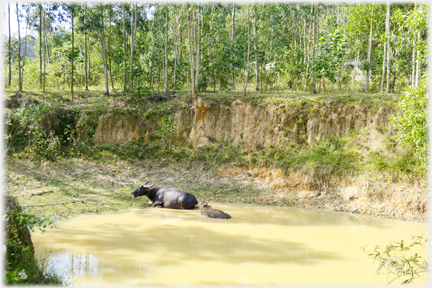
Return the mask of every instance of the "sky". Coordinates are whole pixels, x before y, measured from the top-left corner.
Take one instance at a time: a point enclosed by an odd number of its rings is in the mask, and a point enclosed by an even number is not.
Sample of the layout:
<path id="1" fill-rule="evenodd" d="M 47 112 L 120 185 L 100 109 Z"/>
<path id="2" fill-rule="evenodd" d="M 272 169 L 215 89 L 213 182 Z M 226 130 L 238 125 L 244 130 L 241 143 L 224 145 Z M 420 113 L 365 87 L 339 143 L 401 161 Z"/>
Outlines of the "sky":
<path id="1" fill-rule="evenodd" d="M 2 14 L 1 31 L 3 39 L 5 38 L 3 37 L 8 37 L 8 8 L 7 1 L 1 0 L 2 10 Z M 10 2 L 10 9 L 11 15 L 10 19 L 11 23 L 11 35 L 12 35 L 18 31 L 18 27 L 16 11 L 16 2 Z M 21 38 L 25 36 L 25 30 L 26 26 L 24 21 L 20 21 Z"/>

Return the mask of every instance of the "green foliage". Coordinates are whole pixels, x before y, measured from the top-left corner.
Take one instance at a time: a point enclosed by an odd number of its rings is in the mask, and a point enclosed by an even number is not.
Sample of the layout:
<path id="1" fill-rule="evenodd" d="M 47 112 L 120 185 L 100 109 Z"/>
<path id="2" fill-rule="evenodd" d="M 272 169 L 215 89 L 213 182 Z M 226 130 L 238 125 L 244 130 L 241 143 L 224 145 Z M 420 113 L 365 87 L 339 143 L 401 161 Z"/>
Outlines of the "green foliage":
<path id="1" fill-rule="evenodd" d="M 392 120 L 399 133 L 398 138 L 401 143 L 413 146 L 415 151 L 423 162 L 427 163 L 428 153 L 428 124 L 427 119 L 428 115 L 427 111 L 428 101 L 428 97 L 427 93 L 428 89 L 428 77 L 426 74 L 422 80 L 419 87 L 412 87 L 405 90 L 397 105 L 399 112 Z"/>
<path id="2" fill-rule="evenodd" d="M 41 124 L 45 119 L 48 112 L 47 106 L 31 104 L 29 105 L 24 105 L 15 112 L 8 112 L 6 119 L 7 130 L 5 136 L 7 145 L 8 153 L 12 153 L 23 148 L 22 153 L 39 157 L 46 159 L 54 159 L 61 154 L 61 142 L 60 137 L 54 134 L 53 131 L 46 132 Z"/>
<path id="3" fill-rule="evenodd" d="M 162 146 L 164 147 L 168 147 L 168 149 L 171 149 L 170 141 L 177 128 L 177 126 L 174 122 L 172 116 L 166 116 L 161 119 L 162 120 L 158 123 L 160 127 L 157 132 L 157 134 L 161 136 L 162 142 Z"/>
<path id="4" fill-rule="evenodd" d="M 5 231 L 5 243 L 4 247 L 5 267 L 4 275 L 6 284 L 62 284 L 62 279 L 53 273 L 45 272 L 40 263 L 37 262 L 33 255 L 33 247 L 27 245 L 21 237 L 20 231 L 25 227 L 34 232 L 36 228 L 44 233 L 46 228 L 52 228 L 57 225 L 55 215 L 44 216 L 31 214 L 25 207 L 22 211 L 15 208 L 7 210 L 3 218 L 7 223 L 8 231 Z"/>
<path id="5" fill-rule="evenodd" d="M 342 69 L 346 59 L 347 43 L 342 31 L 339 29 L 331 31 L 328 35 L 321 36 L 319 42 L 320 49 L 321 53 L 318 55 L 317 60 L 315 64 L 312 69 L 316 75 L 322 75 L 327 78 L 332 82 L 341 81 L 342 74 Z"/>
<path id="6" fill-rule="evenodd" d="M 369 253 L 369 256 L 380 264 L 377 270 L 377 274 L 387 274 L 387 277 L 392 277 L 392 279 L 387 278 L 389 284 L 398 279 L 404 280 L 400 284 L 410 284 L 416 279 L 422 277 L 429 272 L 427 261 L 422 259 L 422 258 L 419 254 L 424 248 L 427 242 L 428 241 L 421 236 L 412 236 L 411 243 L 407 245 L 403 240 L 394 244 L 389 244 L 383 249 L 377 245 L 372 253 Z M 361 247 L 365 251 L 365 247 Z"/>

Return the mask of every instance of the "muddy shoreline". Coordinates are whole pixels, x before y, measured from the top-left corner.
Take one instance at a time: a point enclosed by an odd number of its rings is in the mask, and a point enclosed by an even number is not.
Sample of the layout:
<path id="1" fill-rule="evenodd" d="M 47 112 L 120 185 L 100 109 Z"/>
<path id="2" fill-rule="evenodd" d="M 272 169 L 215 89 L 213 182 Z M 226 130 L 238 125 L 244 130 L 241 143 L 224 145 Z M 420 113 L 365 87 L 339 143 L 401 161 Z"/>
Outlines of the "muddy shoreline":
<path id="1" fill-rule="evenodd" d="M 5 175 L 5 192 L 17 198 L 20 206 L 58 203 L 78 199 L 94 203 L 105 203 L 106 205 L 94 205 L 72 204 L 41 207 L 43 211 L 66 217 L 78 214 L 100 212 L 115 209 L 126 210 L 133 207 L 140 208 L 149 207 L 147 199 L 132 199 L 131 192 L 147 180 L 155 181 L 157 186 L 169 185 L 174 186 L 194 194 L 199 201 L 216 202 L 243 203 L 321 209 L 369 215 L 411 221 L 428 222 L 427 194 L 418 189 L 416 190 L 405 187 L 378 193 L 379 198 L 367 193 L 359 197 L 345 201 L 338 191 L 330 187 L 320 190 L 310 190 L 281 187 L 275 184 L 275 178 L 258 177 L 252 170 L 243 169 L 211 171 L 203 166 L 197 165 L 187 167 L 183 165 L 154 163 L 137 160 L 118 160 L 114 159 L 99 161 L 80 159 L 63 159 L 55 161 L 35 162 L 24 160 L 6 158 Z M 50 191 L 50 193 L 36 193 L 40 191 Z M 120 203 L 117 205 L 108 205 L 111 203 Z M 238 171 L 234 173 L 225 171 Z"/>

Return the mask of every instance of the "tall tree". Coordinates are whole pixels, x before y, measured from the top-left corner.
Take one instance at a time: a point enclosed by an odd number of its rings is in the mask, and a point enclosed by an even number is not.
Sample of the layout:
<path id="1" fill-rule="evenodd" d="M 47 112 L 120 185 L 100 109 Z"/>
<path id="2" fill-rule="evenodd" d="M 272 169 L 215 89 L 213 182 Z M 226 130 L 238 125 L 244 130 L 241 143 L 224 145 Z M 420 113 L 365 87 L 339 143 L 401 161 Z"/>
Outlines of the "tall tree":
<path id="1" fill-rule="evenodd" d="M 317 13 L 318 8 L 318 4 L 316 1 L 315 4 L 311 4 L 314 6 L 313 17 L 313 21 L 312 25 L 313 29 L 313 38 L 312 57 L 312 67 L 314 67 L 315 63 L 315 57 L 317 41 L 317 25 L 318 11 Z M 316 93 L 316 86 L 315 88 L 316 80 L 316 73 L 313 74 L 312 91 L 314 93 Z"/>
<path id="2" fill-rule="evenodd" d="M 178 41 L 177 36 L 178 38 L 179 22 L 179 16 L 178 14 L 175 18 L 174 37 L 174 63 L 173 84 L 173 93 L 175 93 L 176 89 L 176 78 L 177 68 L 178 50 Z M 173 10 L 174 12 L 175 14 L 175 10 Z"/>
<path id="3" fill-rule="evenodd" d="M 123 66 L 124 70 L 123 85 L 124 89 L 126 89 L 127 77 L 126 59 L 127 49 L 126 31 L 125 10 L 125 3 L 122 3 L 122 12 L 123 30 Z"/>
<path id="4" fill-rule="evenodd" d="M 387 48 L 389 44 L 389 25 L 390 21 L 389 17 L 390 17 L 389 5 L 390 5 L 388 1 L 387 7 L 386 22 L 385 39 L 383 55 L 382 75 L 380 91 L 381 93 L 384 91 L 384 87 L 386 68 L 387 52 Z"/>
<path id="5" fill-rule="evenodd" d="M 198 33 L 194 33 L 197 35 L 196 41 L 195 39 L 196 45 L 196 67 L 195 86 L 198 91 L 199 76 L 200 70 L 200 64 L 201 40 L 202 21 L 201 6 L 202 5 L 198 5 L 198 15 L 197 19 L 198 25 L 197 26 Z"/>
<path id="6" fill-rule="evenodd" d="M 390 46 L 390 42 L 388 38 L 390 37 L 390 2 L 387 3 L 386 16 L 386 36 L 387 55 L 384 54 L 383 57 L 388 59 L 386 64 L 388 66 L 386 67 L 387 73 L 387 79 L 386 92 L 389 93 L 390 93 L 390 86 L 391 82 L 390 77 L 391 74 L 390 73 L 391 64 L 390 53 L 391 48 Z"/>
<path id="7" fill-rule="evenodd" d="M 367 61 L 367 66 L 365 84 L 365 92 L 368 93 L 369 93 L 369 83 L 370 77 L 371 63 L 372 45 L 373 29 L 374 9 L 374 4 L 373 3 L 372 8 L 370 24 L 370 30 L 368 46 Z"/>
<path id="8" fill-rule="evenodd" d="M 42 12 L 43 8 L 42 4 L 39 4 L 39 66 L 40 70 L 39 77 L 40 86 L 42 89 L 42 68 L 43 70 L 42 61 L 42 22 Z"/>
<path id="9" fill-rule="evenodd" d="M 72 3 L 72 5 L 70 5 L 71 19 L 72 41 L 71 62 L 71 94 L 72 102 L 74 99 L 74 56 L 75 52 L 74 45 L 74 17 L 75 7 Z"/>
<path id="10" fill-rule="evenodd" d="M 258 46 L 257 27 L 257 14 L 255 11 L 254 24 L 254 29 L 255 47 L 255 55 L 256 77 L 256 86 L 255 90 L 258 91 L 260 90 L 259 85 L 259 64 L 259 58 L 258 54 L 259 54 L 258 50 Z"/>
<path id="11" fill-rule="evenodd" d="M 164 44 L 165 52 L 164 71 L 164 85 L 165 93 L 167 94 L 169 93 L 168 78 L 168 20 L 168 4 L 166 4 L 165 7 L 166 18 L 165 25 L 165 46 Z"/>
<path id="12" fill-rule="evenodd" d="M 134 50 L 136 34 L 137 16 L 137 3 L 135 3 L 135 18 L 132 11 L 131 32 L 131 65 L 130 70 L 129 87 L 130 91 L 133 87 L 133 70 Z"/>
<path id="13" fill-rule="evenodd" d="M 104 14 L 103 5 L 104 4 L 100 3 L 100 8 L 101 28 L 101 39 L 103 54 L 104 73 L 105 77 L 105 86 L 106 90 L 105 95 L 108 96 L 109 94 L 109 82 L 108 77 L 107 58 L 106 47 L 105 42 L 104 23 Z"/>
<path id="14" fill-rule="evenodd" d="M 231 71 L 232 79 L 231 88 L 232 90 L 236 90 L 234 75 L 234 61 L 233 56 L 234 58 L 235 44 L 235 1 L 232 6 L 232 36 L 231 40 L 232 42 L 233 48 L 231 52 Z"/>
<path id="15" fill-rule="evenodd" d="M 18 2 L 16 2 L 16 9 L 18 28 L 18 63 L 19 81 L 19 91 L 21 92 L 23 88 L 22 77 L 21 57 L 21 45 L 20 28 L 19 11 Z"/>
<path id="16" fill-rule="evenodd" d="M 43 18 L 43 23 L 44 29 L 43 27 L 44 34 L 43 32 L 44 37 L 44 41 L 45 45 L 44 44 L 43 62 L 43 93 L 45 93 L 46 89 L 46 71 L 47 53 L 47 41 L 46 37 L 47 33 L 46 28 L 46 13 L 44 9 L 43 13 L 44 17 Z M 72 63 L 72 68 L 73 66 L 73 61 Z M 73 99 L 73 96 L 72 97 Z"/>
<path id="17" fill-rule="evenodd" d="M 11 32 L 10 15 L 10 4 L 8 1 L 8 23 L 9 33 L 8 50 L 8 62 L 9 70 L 8 81 L 8 85 L 9 89 L 11 85 L 12 72 L 11 65 L 11 54 L 12 56 L 11 49 Z"/>
<path id="18" fill-rule="evenodd" d="M 192 98 L 196 98 L 197 94 L 197 90 L 195 78 L 195 65 L 194 40 L 193 42 L 194 37 L 195 23 L 194 24 L 195 16 L 195 10 L 192 3 L 192 6 L 189 7 L 188 12 L 188 29 L 190 60 L 190 67 L 191 71 L 190 72 L 192 89 L 191 87 L 191 94 Z"/>
<path id="19" fill-rule="evenodd" d="M 84 33 L 85 33 L 84 37 L 85 43 L 84 42 L 85 50 L 85 60 L 84 64 L 85 70 L 85 90 L 89 92 L 88 83 L 88 47 L 87 43 L 88 39 L 88 29 L 86 25 L 87 25 L 87 3 L 85 3 L 84 6 L 84 21 L 85 29 Z"/>
<path id="20" fill-rule="evenodd" d="M 248 79 L 249 73 L 248 74 L 249 69 L 249 65 L 250 47 L 250 28 L 249 19 L 250 21 L 249 14 L 249 5 L 248 3 L 247 10 L 247 41 L 248 45 L 247 56 L 246 71 L 245 82 L 243 92 L 243 94 L 244 98 L 246 95 L 246 91 Z"/>

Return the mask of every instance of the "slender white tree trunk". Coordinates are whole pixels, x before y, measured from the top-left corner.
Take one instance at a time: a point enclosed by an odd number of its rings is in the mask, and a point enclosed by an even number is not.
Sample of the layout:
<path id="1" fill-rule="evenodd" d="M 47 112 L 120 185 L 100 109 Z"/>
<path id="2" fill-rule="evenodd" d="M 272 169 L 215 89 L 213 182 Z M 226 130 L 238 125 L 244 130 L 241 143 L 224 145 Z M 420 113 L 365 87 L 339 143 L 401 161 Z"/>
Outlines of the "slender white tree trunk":
<path id="1" fill-rule="evenodd" d="M 194 20 L 194 16 L 195 14 L 193 9 L 192 11 L 192 15 L 188 14 L 188 30 L 189 42 L 190 62 L 190 66 L 191 70 L 190 72 L 192 89 L 191 87 L 191 94 L 192 98 L 196 97 L 195 75 L 194 45 L 193 41 L 194 37 L 194 26 L 195 26 L 193 22 Z"/>
<path id="2" fill-rule="evenodd" d="M 123 30 L 123 67 L 124 71 L 123 84 L 124 89 L 126 89 L 127 81 L 127 71 L 126 62 L 127 46 L 126 31 L 125 12 L 125 5 L 126 4 L 122 3 L 122 12 Z"/>
<path id="3" fill-rule="evenodd" d="M 415 86 L 418 87 L 419 87 L 421 78 L 421 68 L 420 55 L 420 51 L 417 51 L 416 60 L 416 79 Z M 417 41 L 420 42 L 421 40 L 421 32 L 419 31 L 417 35 Z"/>
<path id="4" fill-rule="evenodd" d="M 177 66 L 178 48 L 178 41 L 177 37 L 178 33 L 179 17 L 178 14 L 176 17 L 174 33 L 174 46 L 175 44 L 174 51 L 174 66 L 173 85 L 174 85 L 173 89 L 173 93 L 175 93 L 176 89 L 176 72 Z"/>
<path id="5" fill-rule="evenodd" d="M 85 65 L 85 88 L 87 92 L 88 90 L 88 68 L 88 46 L 87 42 L 88 34 L 86 25 L 87 23 L 87 3 L 85 3 L 84 12 L 84 21 L 85 29 L 86 29 L 84 33 L 86 34 L 84 36 L 85 38 L 85 60 L 84 67 Z"/>
<path id="6" fill-rule="evenodd" d="M 8 2 L 8 22 L 9 34 L 8 49 L 9 53 L 8 54 L 8 63 L 9 69 L 8 82 L 8 86 L 10 89 L 11 83 L 12 74 L 11 63 L 11 32 L 10 15 L 10 2 Z"/>
<path id="7" fill-rule="evenodd" d="M 21 58 L 21 43 L 20 30 L 19 11 L 18 2 L 16 2 L 17 24 L 18 22 L 18 63 L 19 81 L 19 91 L 22 91 L 22 77 Z"/>
<path id="8" fill-rule="evenodd" d="M 232 45 L 235 46 L 235 42 L 234 44 L 235 38 L 235 2 L 233 3 L 232 18 Z M 235 84 L 234 73 L 234 68 L 233 61 L 234 63 L 233 55 L 234 51 L 231 51 L 231 63 L 232 79 L 231 88 L 232 90 L 236 90 Z"/>
<path id="9" fill-rule="evenodd" d="M 317 19 L 318 15 L 317 13 L 318 7 L 318 3 L 316 3 L 312 5 L 314 5 L 313 22 L 313 39 L 312 58 L 312 67 L 314 66 L 315 62 L 315 56 L 317 41 L 316 42 L 317 26 Z M 313 76 L 312 85 L 312 92 L 315 93 L 316 93 L 316 76 L 314 72 Z"/>
<path id="10" fill-rule="evenodd" d="M 258 91 L 260 90 L 259 81 L 259 58 L 258 47 L 257 30 L 257 18 L 255 15 L 254 20 L 254 37 L 256 42 L 255 43 L 255 51 L 256 76 L 256 86 L 255 90 Z"/>
<path id="11" fill-rule="evenodd" d="M 200 63 L 200 49 L 201 35 L 202 19 L 202 15 L 201 17 L 199 16 L 198 19 L 198 25 L 197 30 L 198 30 L 196 42 L 196 68 L 195 85 L 196 91 L 198 88 L 199 79 Z M 201 8 L 199 5 L 199 14 L 200 16 L 201 14 Z"/>
<path id="12" fill-rule="evenodd" d="M 42 44 L 42 11 L 43 9 L 42 4 L 39 4 L 39 66 L 40 70 L 39 79 L 41 89 L 42 87 L 42 77 L 43 73 L 42 71 L 43 67 L 42 62 L 42 49 L 43 45 Z"/>
<path id="13" fill-rule="evenodd" d="M 243 96 L 246 96 L 246 92 L 248 79 L 249 74 L 248 73 L 249 69 L 249 65 L 250 47 L 250 34 L 249 13 L 249 5 L 248 3 L 247 14 L 247 35 L 248 45 L 247 58 L 246 71 L 245 82 L 243 92 Z"/>
<path id="14" fill-rule="evenodd" d="M 104 4 L 100 3 L 101 24 L 102 29 L 101 30 L 101 39 L 103 51 L 103 58 L 104 70 L 105 80 L 106 96 L 110 95 L 109 94 L 109 87 L 108 72 L 107 63 L 106 50 L 105 43 L 104 26 L 103 15 L 104 17 L 103 9 L 103 5 Z"/>
<path id="15" fill-rule="evenodd" d="M 130 72 L 129 85 L 129 89 L 132 89 L 133 87 L 133 66 L 134 48 L 136 35 L 137 11 L 137 3 L 135 3 L 135 18 L 132 11 L 131 30 L 131 63 Z"/>
<path id="16" fill-rule="evenodd" d="M 164 85 L 165 93 L 167 94 L 169 93 L 168 78 L 168 4 L 165 5 L 166 10 L 166 14 L 165 31 L 165 53 L 164 72 Z"/>
<path id="17" fill-rule="evenodd" d="M 72 37 L 72 44 L 71 63 L 71 92 L 72 102 L 74 99 L 74 93 L 73 89 L 74 79 L 74 14 L 72 10 L 71 13 L 71 19 Z M 44 89 L 45 87 L 45 80 L 44 82 Z"/>
<path id="18" fill-rule="evenodd" d="M 390 51 L 391 52 L 390 42 L 388 38 L 386 39 L 387 47 L 387 64 L 386 62 L 387 68 L 387 81 L 386 92 L 389 93 L 390 93 L 391 80 L 391 57 Z M 386 25 L 387 37 L 390 37 L 390 2 L 387 3 L 386 18 Z"/>
<path id="19" fill-rule="evenodd" d="M 365 92 L 368 93 L 369 93 L 369 87 L 370 69 L 370 65 L 372 49 L 372 43 L 373 27 L 374 9 L 374 5 L 373 3 L 372 9 L 372 13 L 370 25 L 370 31 L 368 48 L 367 63 L 368 67 L 367 65 L 365 84 Z"/>

